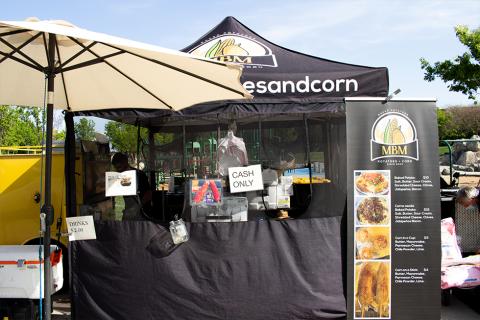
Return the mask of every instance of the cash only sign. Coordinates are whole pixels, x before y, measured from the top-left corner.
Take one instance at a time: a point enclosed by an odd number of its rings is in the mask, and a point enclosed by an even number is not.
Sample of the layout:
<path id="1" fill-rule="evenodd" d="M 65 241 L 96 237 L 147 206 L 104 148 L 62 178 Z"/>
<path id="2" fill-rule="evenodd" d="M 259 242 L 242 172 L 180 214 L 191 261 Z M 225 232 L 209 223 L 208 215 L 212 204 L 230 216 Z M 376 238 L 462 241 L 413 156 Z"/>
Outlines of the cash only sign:
<path id="1" fill-rule="evenodd" d="M 261 165 L 251 165 L 253 166 L 241 167 L 230 167 L 228 170 L 229 176 L 230 192 L 233 193 L 252 191 L 259 190 L 263 190 L 263 183 Z"/>
<path id="2" fill-rule="evenodd" d="M 346 102 L 348 201 L 348 247 L 347 251 L 348 287 L 348 313 L 350 319 L 388 319 L 403 320 L 418 319 L 427 320 L 440 319 L 440 218 L 438 152 L 438 138 L 435 101 L 399 100 L 386 102 L 382 99 L 348 98 Z"/>

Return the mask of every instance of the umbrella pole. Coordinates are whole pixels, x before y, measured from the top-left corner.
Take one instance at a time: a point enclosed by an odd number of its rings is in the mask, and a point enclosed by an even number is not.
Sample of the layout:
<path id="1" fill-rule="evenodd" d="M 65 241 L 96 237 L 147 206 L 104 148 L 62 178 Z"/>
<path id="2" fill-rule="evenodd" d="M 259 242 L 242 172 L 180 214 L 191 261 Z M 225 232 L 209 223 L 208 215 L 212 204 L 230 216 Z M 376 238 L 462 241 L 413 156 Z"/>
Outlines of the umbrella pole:
<path id="1" fill-rule="evenodd" d="M 44 293 L 44 320 L 51 320 L 51 309 L 52 305 L 51 296 L 52 283 L 50 254 L 51 234 L 51 225 L 54 216 L 53 207 L 51 203 L 51 188 L 52 166 L 52 132 L 53 128 L 54 78 L 55 77 L 54 70 L 55 53 L 56 39 L 55 35 L 49 34 L 48 50 L 49 58 L 49 67 L 46 74 L 47 78 L 47 89 L 48 93 L 47 106 L 46 129 L 46 139 L 45 144 L 46 148 L 45 165 L 45 200 L 43 211 L 46 215 L 45 217 L 44 248 Z"/>

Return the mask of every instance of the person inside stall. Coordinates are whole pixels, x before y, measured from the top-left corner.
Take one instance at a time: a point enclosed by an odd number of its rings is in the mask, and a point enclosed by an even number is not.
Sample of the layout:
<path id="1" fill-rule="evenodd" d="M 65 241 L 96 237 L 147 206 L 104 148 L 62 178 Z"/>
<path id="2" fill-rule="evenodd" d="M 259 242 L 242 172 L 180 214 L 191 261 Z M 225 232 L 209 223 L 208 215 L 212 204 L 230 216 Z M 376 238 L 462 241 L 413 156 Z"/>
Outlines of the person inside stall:
<path id="1" fill-rule="evenodd" d="M 136 170 L 137 186 L 137 196 L 124 196 L 125 209 L 123 211 L 123 216 L 122 220 L 142 220 L 146 218 L 145 215 L 148 214 L 151 208 L 152 193 L 150 187 L 147 176 L 143 171 L 131 167 L 128 162 L 128 156 L 123 153 L 115 153 L 112 158 L 111 163 L 117 172 L 121 172 L 129 170 Z"/>
<path id="2" fill-rule="evenodd" d="M 456 197 L 456 201 L 465 208 L 469 207 L 474 206 L 479 210 L 480 200 L 480 191 L 479 189 L 475 187 L 468 186 L 462 188 L 458 190 Z"/>
<path id="3" fill-rule="evenodd" d="M 469 207 L 474 206 L 480 214 L 480 192 L 479 188 L 475 187 L 468 186 L 462 188 L 458 190 L 456 198 L 456 201 L 465 208 Z M 478 248 L 476 252 L 476 254 L 480 254 L 480 248 Z"/>

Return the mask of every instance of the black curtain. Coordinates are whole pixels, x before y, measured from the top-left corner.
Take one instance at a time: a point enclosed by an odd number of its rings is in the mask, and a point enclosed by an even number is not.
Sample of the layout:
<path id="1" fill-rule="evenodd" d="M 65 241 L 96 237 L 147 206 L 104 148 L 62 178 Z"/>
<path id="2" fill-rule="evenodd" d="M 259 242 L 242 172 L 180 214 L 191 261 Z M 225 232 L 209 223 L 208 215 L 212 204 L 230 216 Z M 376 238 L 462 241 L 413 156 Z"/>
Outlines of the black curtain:
<path id="1" fill-rule="evenodd" d="M 160 225 L 147 221 L 96 221 L 97 240 L 71 242 L 73 319 L 254 319 L 323 319 L 344 318 L 346 314 L 345 287 L 345 207 L 346 191 L 345 160 L 345 117 L 342 104 L 337 104 L 331 109 L 324 109 L 327 104 L 319 105 L 323 111 L 310 113 L 309 126 L 310 151 L 324 154 L 325 170 L 332 183 L 312 185 L 312 195 L 308 184 L 296 186 L 294 193 L 302 196 L 296 205 L 306 207 L 300 219 L 281 221 L 267 220 L 236 223 L 187 223 L 191 240 L 172 251 L 168 244 L 169 232 Z M 247 145 L 251 138 L 248 134 L 260 134 L 261 147 L 256 160 L 251 152 L 252 162 L 265 162 L 275 164 L 282 148 L 294 150 L 299 163 L 305 163 L 305 130 L 302 112 L 290 113 L 268 108 L 260 110 L 246 105 L 244 109 L 235 107 L 213 109 L 205 114 L 186 114 L 165 119 L 165 114 L 144 113 L 143 123 L 153 125 L 158 133 L 169 132 L 179 135 L 178 124 L 187 123 L 186 136 L 202 135 L 203 130 L 215 131 L 226 130 L 231 113 L 237 116 L 238 135 L 244 138 Z M 103 113 L 106 118 L 128 120 L 127 115 L 138 115 L 138 111 L 116 110 Z M 174 139 L 171 143 L 156 147 L 166 153 L 182 147 L 182 143 Z M 69 173 L 72 178 L 74 191 L 74 157 Z M 265 148 L 277 150 L 272 156 L 264 155 Z M 278 136 L 284 138 L 283 147 L 274 139 Z M 297 106 L 296 111 L 308 111 L 304 106 Z M 69 132 L 73 135 L 73 120 Z M 221 110 L 234 112 L 217 113 Z M 71 144 L 68 149 L 74 151 Z"/>
<path id="2" fill-rule="evenodd" d="M 267 221 L 239 223 L 187 223 L 191 239 L 172 251 L 165 248 L 168 231 L 159 225 L 146 221 L 104 221 L 95 223 L 97 240 L 76 241 L 72 243 L 73 280 L 72 301 L 76 308 L 72 319 L 116 319 L 209 320 L 214 319 L 223 320 L 336 319 L 346 317 L 346 304 L 343 289 L 340 229 L 342 217 L 328 217 L 280 221 Z"/>
<path id="3" fill-rule="evenodd" d="M 76 216 L 76 195 L 75 172 L 75 163 L 76 153 L 74 125 L 74 121 L 73 119 L 74 115 L 70 112 L 66 112 L 64 117 L 66 126 L 65 151 L 65 166 L 66 196 L 66 200 L 67 216 Z"/>

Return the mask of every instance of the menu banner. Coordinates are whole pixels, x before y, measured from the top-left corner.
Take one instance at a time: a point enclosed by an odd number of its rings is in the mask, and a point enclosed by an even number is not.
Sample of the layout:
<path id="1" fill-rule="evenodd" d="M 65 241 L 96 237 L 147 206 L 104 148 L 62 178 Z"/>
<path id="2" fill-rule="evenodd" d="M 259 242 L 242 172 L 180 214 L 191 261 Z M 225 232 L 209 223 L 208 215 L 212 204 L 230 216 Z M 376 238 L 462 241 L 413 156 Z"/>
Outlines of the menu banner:
<path id="1" fill-rule="evenodd" d="M 436 107 L 434 101 L 392 101 L 351 99 L 346 101 L 348 193 L 347 287 L 348 319 L 423 319 L 440 319 L 440 264 L 441 258 L 440 235 L 440 201 Z"/>

